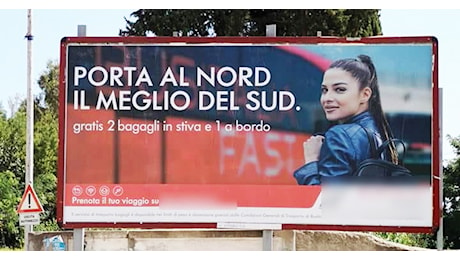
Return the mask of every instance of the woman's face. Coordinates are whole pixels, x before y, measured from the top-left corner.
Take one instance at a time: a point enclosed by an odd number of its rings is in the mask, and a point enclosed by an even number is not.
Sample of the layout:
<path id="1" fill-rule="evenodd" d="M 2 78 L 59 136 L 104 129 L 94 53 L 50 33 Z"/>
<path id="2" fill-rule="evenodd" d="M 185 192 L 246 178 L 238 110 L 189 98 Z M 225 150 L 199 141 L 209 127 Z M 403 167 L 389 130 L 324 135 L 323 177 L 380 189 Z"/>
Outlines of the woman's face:
<path id="1" fill-rule="evenodd" d="M 321 88 L 322 93 L 321 96 L 320 101 L 326 116 L 329 121 L 345 121 L 351 117 L 367 110 L 371 89 L 367 87 L 360 91 L 358 80 L 351 75 L 351 73 L 339 68 L 331 68 L 326 71 L 323 77 L 323 80 Z"/>

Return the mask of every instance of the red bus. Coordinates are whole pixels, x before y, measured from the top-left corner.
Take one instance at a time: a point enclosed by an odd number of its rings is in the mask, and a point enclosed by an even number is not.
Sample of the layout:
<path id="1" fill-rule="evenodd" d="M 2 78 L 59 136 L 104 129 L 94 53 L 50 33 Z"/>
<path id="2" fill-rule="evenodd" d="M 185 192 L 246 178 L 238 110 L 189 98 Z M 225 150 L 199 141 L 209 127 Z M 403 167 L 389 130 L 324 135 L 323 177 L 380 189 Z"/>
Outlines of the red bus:
<path id="1" fill-rule="evenodd" d="M 329 64 L 328 60 L 294 46 L 280 45 L 265 46 L 241 45 L 226 45 L 208 46 L 188 44 L 184 46 L 158 45 L 123 46 L 85 45 L 69 46 L 68 68 L 87 68 L 85 73 L 92 73 L 92 78 L 82 76 L 82 69 L 68 71 L 68 79 L 78 79 L 78 83 L 69 81 L 67 101 L 67 158 L 79 158 L 66 163 L 66 180 L 70 183 L 141 183 L 208 184 L 295 184 L 292 172 L 303 163 L 303 151 L 298 146 L 312 133 L 325 130 L 326 122 L 319 104 L 320 86 L 323 72 Z M 134 93 L 141 90 L 155 96 L 157 110 L 132 108 L 123 110 L 118 108 L 96 109 L 98 92 L 118 96 L 121 91 Z M 255 73 L 242 85 L 232 78 L 239 68 L 254 71 L 262 66 L 270 71 L 270 82 L 264 87 L 246 86 L 257 79 Z M 129 69 L 123 71 L 122 86 L 101 85 L 107 71 L 114 68 L 139 68 L 128 76 Z M 153 85 L 128 83 L 128 77 L 138 78 L 141 72 L 141 68 L 147 69 Z M 186 102 L 184 95 L 172 95 L 185 92 L 190 97 L 189 106 L 181 111 L 172 109 L 172 105 L 180 106 Z M 198 78 L 196 71 L 197 67 L 208 76 L 220 77 L 213 81 Z M 161 85 L 156 83 L 169 72 L 176 77 Z M 211 105 L 208 97 L 221 95 L 220 104 Z M 282 110 L 291 100 L 292 95 L 295 99 L 295 108 Z M 211 108 L 202 109 L 198 108 L 199 98 Z M 94 125 L 104 128 L 107 131 L 95 131 Z M 75 100 L 79 100 L 81 107 L 75 110 Z M 206 124 L 213 125 L 210 131 L 204 131 Z M 146 94 L 137 99 L 150 99 Z M 259 109 L 246 109 L 246 104 L 251 107 Z M 209 94 L 199 96 L 200 91 Z M 231 105 L 240 109 L 231 110 Z M 247 98 L 249 92 L 253 101 Z M 196 80 L 201 80 L 199 87 Z M 95 66 L 99 69 L 91 71 Z M 248 132 L 249 127 L 255 128 Z"/>

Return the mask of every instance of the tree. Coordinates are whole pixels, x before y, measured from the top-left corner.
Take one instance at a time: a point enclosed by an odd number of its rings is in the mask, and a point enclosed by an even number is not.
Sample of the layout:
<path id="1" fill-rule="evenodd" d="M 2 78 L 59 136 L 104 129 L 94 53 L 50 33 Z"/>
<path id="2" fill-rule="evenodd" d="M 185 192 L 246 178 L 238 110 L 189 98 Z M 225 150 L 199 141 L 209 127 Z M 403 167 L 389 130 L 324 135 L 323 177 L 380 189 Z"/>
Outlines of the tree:
<path id="1" fill-rule="evenodd" d="M 443 212 L 444 224 L 444 228 L 443 230 L 446 247 L 451 248 L 460 249 L 460 136 L 455 138 L 448 136 L 451 145 L 454 149 L 456 154 L 456 158 L 448 163 L 447 167 L 444 167 L 443 171 L 444 175 L 443 182 L 444 208 Z"/>
<path id="2" fill-rule="evenodd" d="M 34 115 L 35 119 L 34 130 L 34 176 L 36 176 L 34 183 L 35 190 L 40 196 L 40 201 L 45 211 L 41 215 L 41 224 L 36 227 L 36 230 L 50 230 L 50 225 L 55 231 L 57 227 L 56 214 L 57 173 L 58 141 L 58 114 L 59 100 L 58 96 L 59 84 L 59 67 L 57 62 L 48 61 L 46 68 L 39 78 L 38 84 L 41 91 L 35 100 L 35 110 Z"/>
<path id="3" fill-rule="evenodd" d="M 48 61 L 46 68 L 40 76 L 38 82 L 39 87 L 41 91 L 36 99 L 36 103 L 40 106 L 38 106 L 42 112 L 47 110 L 53 114 L 57 118 L 58 113 L 59 101 L 59 64 L 55 61 Z"/>
<path id="4" fill-rule="evenodd" d="M 9 118 L 10 117 L 12 117 L 17 110 L 18 110 L 21 105 L 22 101 L 23 103 L 23 98 L 18 94 L 17 93 L 14 97 L 10 97 L 8 100 L 8 108 L 10 112 Z"/>
<path id="5" fill-rule="evenodd" d="M 5 246 L 11 248 L 18 248 L 23 244 L 22 237 L 23 231 L 19 226 L 18 215 L 15 210 L 20 201 L 24 184 L 25 167 L 25 124 L 26 122 L 24 113 L 17 113 L 14 117 L 7 119 L 3 112 L 0 121 L 0 247 Z"/>
<path id="6" fill-rule="evenodd" d="M 443 199 L 444 203 L 443 214 L 443 241 L 445 249 L 460 249 L 460 136 L 455 138 L 448 136 L 451 145 L 456 152 L 457 157 L 453 160 L 449 162 L 447 166 L 443 168 Z M 392 241 L 408 245 L 435 249 L 437 246 L 437 234 L 415 234 L 393 233 L 377 233 L 377 235 L 384 238 Z"/>
<path id="7" fill-rule="evenodd" d="M 44 213 L 40 214 L 40 220 L 41 224 L 36 226 L 33 230 L 59 230 L 56 221 L 57 156 L 58 144 L 58 71 L 57 63 L 49 62 L 46 69 L 40 77 L 38 82 L 41 92 L 34 100 L 34 168 L 33 172 L 34 188 L 44 209 Z M 23 243 L 23 231 L 19 225 L 16 209 L 26 186 L 25 179 L 25 162 L 26 154 L 25 150 L 26 138 L 26 103 L 24 99 L 20 104 L 18 110 L 9 118 L 2 112 L 0 112 L 0 236 L 0 247 L 19 248 Z"/>
<path id="8" fill-rule="evenodd" d="M 37 194 L 40 194 L 40 201 L 45 210 L 41 215 L 41 222 L 50 223 L 54 223 L 56 219 L 56 204 L 57 182 L 57 168 L 58 128 L 57 119 L 51 111 L 42 114 L 40 120 L 35 123 L 34 144 L 34 177 L 34 186 Z"/>
<path id="9" fill-rule="evenodd" d="M 175 31 L 184 36 L 264 36 L 266 25 L 277 24 L 277 36 L 316 36 L 319 30 L 323 36 L 337 36 L 360 37 L 382 35 L 378 9 L 290 9 L 286 10 L 268 9 L 252 9 L 248 10 L 232 9 L 228 10 L 216 9 L 192 9 L 188 10 L 174 9 L 153 10 L 149 9 L 139 9 L 131 14 L 136 20 L 131 22 L 125 18 L 127 23 L 126 30 L 121 30 L 119 35 L 130 36 L 145 36 L 152 33 L 158 36 L 172 36 Z"/>
<path id="10" fill-rule="evenodd" d="M 4 245 L 11 248 L 16 248 L 20 247 L 22 243 L 21 238 L 23 233 L 18 224 L 19 221 L 17 211 L 16 213 L 16 208 L 20 201 L 20 197 L 21 195 L 17 187 L 19 187 L 19 181 L 16 177 L 14 173 L 10 171 L 0 172 L 0 246 Z"/>
<path id="11" fill-rule="evenodd" d="M 0 127 L 0 172 L 4 172 L 9 171 L 14 173 L 19 179 L 23 185 L 25 181 L 25 158 L 26 154 L 25 150 L 26 140 L 25 136 L 26 132 L 26 115 L 24 110 L 17 112 L 13 117 L 6 119 L 3 115 Z"/>
<path id="12" fill-rule="evenodd" d="M 19 203 L 21 194 L 19 189 L 21 180 L 13 171 L 18 170 L 23 162 L 16 156 L 21 156 L 21 151 L 19 151 L 17 146 L 11 144 L 16 144 L 15 139 L 22 134 L 20 130 L 23 126 L 21 120 L 6 119 L 5 113 L 1 112 L 0 119 L 0 245 L 6 245 L 11 248 L 15 248 L 21 246 L 21 230 L 18 224 L 18 216 L 16 212 L 16 208 Z M 20 140 L 18 145 L 23 145 Z"/>

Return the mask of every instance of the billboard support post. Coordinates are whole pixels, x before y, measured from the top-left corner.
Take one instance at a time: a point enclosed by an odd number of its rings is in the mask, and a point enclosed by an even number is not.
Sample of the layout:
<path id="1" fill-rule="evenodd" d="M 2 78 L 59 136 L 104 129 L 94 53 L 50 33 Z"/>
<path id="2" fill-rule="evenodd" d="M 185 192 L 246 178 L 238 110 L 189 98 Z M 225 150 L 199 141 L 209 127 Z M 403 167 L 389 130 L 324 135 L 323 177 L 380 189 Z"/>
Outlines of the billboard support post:
<path id="1" fill-rule="evenodd" d="M 277 36 L 276 35 L 276 24 L 268 24 L 270 25 L 266 25 L 266 36 L 273 37 Z"/>
<path id="2" fill-rule="evenodd" d="M 439 149 L 439 152 L 441 160 L 439 164 L 439 198 L 439 208 L 440 212 L 439 223 L 439 227 L 437 230 L 437 250 L 443 250 L 443 210 L 444 206 L 443 191 L 443 175 L 442 154 L 442 149 Z M 442 127 L 440 127 L 439 130 L 439 143 L 440 143 L 439 147 L 443 147 L 442 140 L 443 136 L 442 131 Z M 439 108 L 442 108 L 442 88 L 439 88 Z M 442 109 L 438 109 L 439 113 L 439 125 L 442 126 Z"/>
<path id="3" fill-rule="evenodd" d="M 263 251 L 272 251 L 273 249 L 273 237 L 274 231 L 272 230 L 263 230 Z"/>
<path id="4" fill-rule="evenodd" d="M 77 30 L 78 31 L 77 34 L 78 36 L 82 37 L 86 36 L 86 25 L 78 25 Z"/>
<path id="5" fill-rule="evenodd" d="M 84 228 L 75 228 L 73 231 L 73 236 L 74 240 L 73 249 L 75 251 L 84 251 L 84 236 L 85 232 Z M 77 35 L 80 37 L 85 37 L 86 35 L 86 25 L 78 25 L 77 30 Z"/>
<path id="6" fill-rule="evenodd" d="M 73 247 L 73 251 L 84 251 L 84 242 L 85 232 L 84 228 L 77 228 L 73 230 L 73 238 L 74 242 Z"/>
<path id="7" fill-rule="evenodd" d="M 273 230 L 265 230 L 267 229 L 263 230 L 263 251 L 272 251 L 273 249 Z M 269 37 L 276 37 L 276 24 L 270 24 L 266 25 L 266 36 Z"/>

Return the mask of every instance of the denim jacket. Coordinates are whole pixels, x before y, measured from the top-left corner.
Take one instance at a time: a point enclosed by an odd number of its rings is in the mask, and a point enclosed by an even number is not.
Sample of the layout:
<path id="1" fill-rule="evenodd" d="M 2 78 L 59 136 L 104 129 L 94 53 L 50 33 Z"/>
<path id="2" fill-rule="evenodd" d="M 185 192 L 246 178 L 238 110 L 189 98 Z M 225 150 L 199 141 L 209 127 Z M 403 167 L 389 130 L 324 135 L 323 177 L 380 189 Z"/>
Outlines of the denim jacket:
<path id="1" fill-rule="evenodd" d="M 360 125 L 364 126 L 372 132 L 378 141 L 377 146 L 381 143 L 381 137 L 374 120 L 369 111 L 356 115 L 343 124 L 336 125 L 330 128 L 325 134 L 325 138 L 320 151 L 319 160 L 305 164 L 294 172 L 293 174 L 299 185 L 318 185 L 325 182 L 332 181 L 340 181 L 344 177 L 351 176 L 356 170 L 360 162 L 370 157 L 371 155 L 369 140 L 365 131 Z"/>

